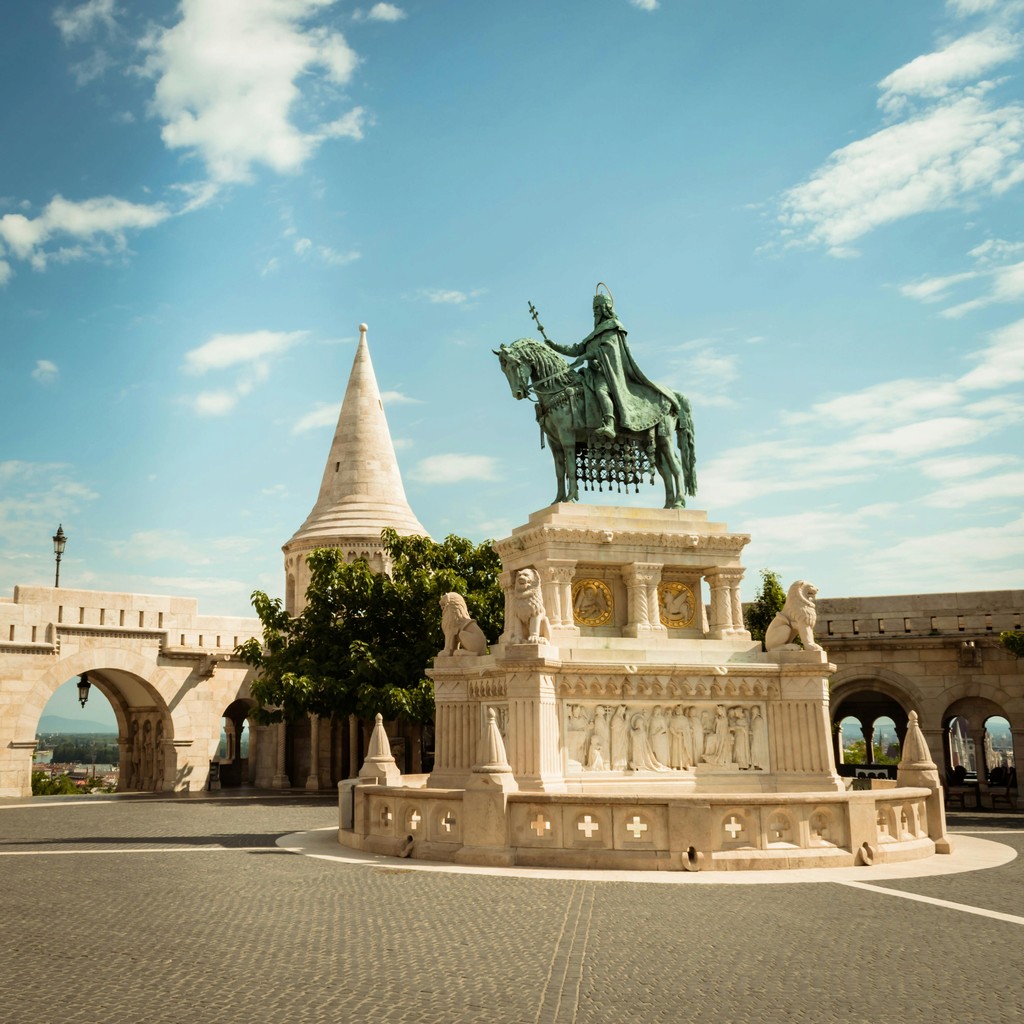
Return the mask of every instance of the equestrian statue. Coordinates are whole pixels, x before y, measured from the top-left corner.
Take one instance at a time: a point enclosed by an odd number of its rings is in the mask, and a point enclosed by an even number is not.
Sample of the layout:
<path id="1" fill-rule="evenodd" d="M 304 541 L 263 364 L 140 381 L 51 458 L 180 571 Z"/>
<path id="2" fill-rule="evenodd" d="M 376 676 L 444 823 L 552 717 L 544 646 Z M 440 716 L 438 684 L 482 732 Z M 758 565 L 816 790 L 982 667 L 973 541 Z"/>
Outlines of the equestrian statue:
<path id="1" fill-rule="evenodd" d="M 555 502 L 578 501 L 580 480 L 586 489 L 639 489 L 639 484 L 659 473 L 665 486 L 665 508 L 685 508 L 685 495 L 696 495 L 694 431 L 690 404 L 684 396 L 650 381 L 637 366 L 626 341 L 627 331 L 617 317 L 608 287 L 599 283 L 593 300 L 594 330 L 577 345 L 561 346 L 548 339 L 533 303 L 528 304 L 544 343 L 525 337 L 495 350 L 515 399 L 533 399 L 543 445 L 546 438 L 553 455 L 558 486 Z M 560 355 L 574 359 L 570 365 Z"/>

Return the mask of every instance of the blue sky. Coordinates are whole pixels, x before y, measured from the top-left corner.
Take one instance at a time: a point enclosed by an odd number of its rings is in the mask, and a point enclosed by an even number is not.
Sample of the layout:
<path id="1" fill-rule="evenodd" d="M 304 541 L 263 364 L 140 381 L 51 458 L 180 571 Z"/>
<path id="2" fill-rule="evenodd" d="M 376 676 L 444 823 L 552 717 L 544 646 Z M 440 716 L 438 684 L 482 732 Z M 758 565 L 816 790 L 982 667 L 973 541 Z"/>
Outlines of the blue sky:
<path id="1" fill-rule="evenodd" d="M 697 426 L 699 494 L 690 504 L 749 534 L 747 598 L 763 565 L 814 581 L 827 596 L 1021 587 L 1024 550 L 1021 382 L 1024 378 L 1024 87 L 1024 5 L 1018 2 L 702 3 L 667 0 L 349 3 L 327 0 L 39 3 L 4 4 L 0 37 L 3 159 L 0 163 L 0 402 L 0 591 L 53 581 L 52 535 L 60 521 L 68 536 L 63 585 L 198 596 L 202 612 L 248 615 L 251 590 L 283 591 L 281 547 L 314 503 L 361 322 L 365 322 L 411 505 L 432 535 L 502 536 L 554 497 L 554 473 L 527 404 L 514 402 L 490 349 L 535 331 L 526 304 L 534 301 L 551 338 L 575 343 L 591 330 L 590 301 L 598 280 L 608 282 L 644 372 L 690 396 Z M 661 505 L 658 487 L 629 501 Z"/>

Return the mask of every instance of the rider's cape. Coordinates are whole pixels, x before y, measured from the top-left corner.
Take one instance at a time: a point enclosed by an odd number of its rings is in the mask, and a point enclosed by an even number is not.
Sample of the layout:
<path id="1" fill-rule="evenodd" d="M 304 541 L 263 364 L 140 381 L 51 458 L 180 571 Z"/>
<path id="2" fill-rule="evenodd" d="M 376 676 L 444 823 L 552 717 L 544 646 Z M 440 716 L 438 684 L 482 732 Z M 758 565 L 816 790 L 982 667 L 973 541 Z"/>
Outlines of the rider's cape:
<path id="1" fill-rule="evenodd" d="M 626 339 L 627 331 L 616 317 L 603 320 L 577 347 L 575 354 L 586 354 L 591 363 L 598 363 L 608 384 L 609 393 L 614 405 L 619 429 L 645 431 L 653 427 L 670 408 L 677 416 L 679 412 L 678 400 L 673 393 L 649 380 L 638 367 L 629 349 Z M 596 399 L 587 395 L 587 421 L 600 426 L 600 415 L 596 413 Z M 588 373 L 585 377 L 589 389 L 593 386 Z"/>

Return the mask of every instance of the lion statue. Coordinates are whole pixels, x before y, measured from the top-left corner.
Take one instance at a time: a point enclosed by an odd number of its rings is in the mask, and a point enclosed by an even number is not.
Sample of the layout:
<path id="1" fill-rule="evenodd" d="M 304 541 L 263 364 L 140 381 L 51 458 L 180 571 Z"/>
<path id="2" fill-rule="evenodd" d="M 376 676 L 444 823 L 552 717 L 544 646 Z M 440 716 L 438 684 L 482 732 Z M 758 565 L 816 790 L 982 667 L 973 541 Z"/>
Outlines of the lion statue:
<path id="1" fill-rule="evenodd" d="M 517 571 L 511 603 L 511 620 L 509 629 L 510 643 L 541 643 L 551 639 L 550 625 L 544 606 L 539 573 L 534 568 L 527 568 Z"/>
<path id="2" fill-rule="evenodd" d="M 813 628 L 816 622 L 816 612 L 814 599 L 818 591 L 816 587 L 803 580 L 797 580 L 789 588 L 783 608 L 774 618 L 766 630 L 764 641 L 766 651 L 774 650 L 791 643 L 798 637 L 806 650 L 822 650 L 823 648 L 814 641 Z"/>
<path id="3" fill-rule="evenodd" d="M 465 599 L 459 593 L 451 592 L 441 596 L 439 600 L 441 611 L 441 623 L 445 641 L 444 649 L 439 653 L 443 656 L 461 655 L 479 655 L 486 654 L 488 643 L 478 624 L 469 614 Z"/>

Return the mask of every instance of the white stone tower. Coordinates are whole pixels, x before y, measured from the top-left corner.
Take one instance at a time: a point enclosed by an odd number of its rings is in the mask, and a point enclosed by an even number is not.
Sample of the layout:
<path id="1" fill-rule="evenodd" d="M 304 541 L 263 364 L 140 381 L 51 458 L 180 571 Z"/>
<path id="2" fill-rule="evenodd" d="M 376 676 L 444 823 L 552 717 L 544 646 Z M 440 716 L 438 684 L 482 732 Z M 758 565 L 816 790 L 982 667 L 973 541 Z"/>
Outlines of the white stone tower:
<path id="1" fill-rule="evenodd" d="M 360 338 L 316 503 L 303 524 L 284 547 L 286 583 L 286 609 L 293 615 L 302 611 L 309 581 L 306 554 L 317 547 L 337 547 L 344 551 L 347 562 L 362 557 L 377 571 L 386 571 L 388 567 L 380 539 L 381 529 L 392 526 L 399 535 L 429 536 L 413 512 L 406 497 L 367 344 L 367 324 L 359 324 Z"/>

